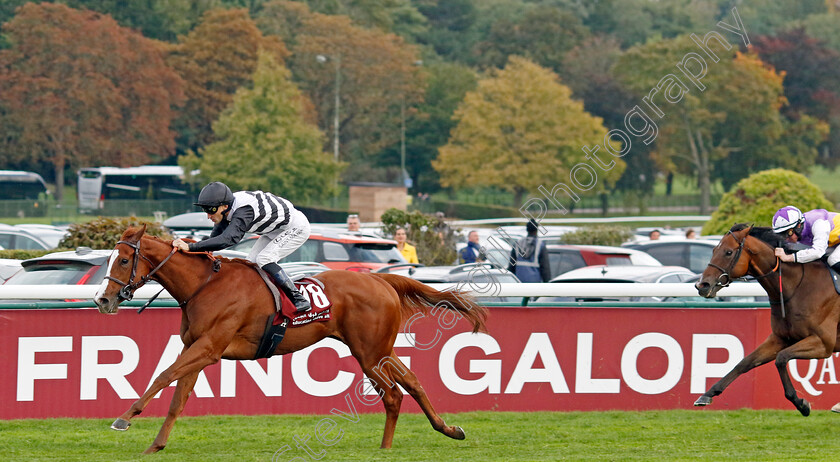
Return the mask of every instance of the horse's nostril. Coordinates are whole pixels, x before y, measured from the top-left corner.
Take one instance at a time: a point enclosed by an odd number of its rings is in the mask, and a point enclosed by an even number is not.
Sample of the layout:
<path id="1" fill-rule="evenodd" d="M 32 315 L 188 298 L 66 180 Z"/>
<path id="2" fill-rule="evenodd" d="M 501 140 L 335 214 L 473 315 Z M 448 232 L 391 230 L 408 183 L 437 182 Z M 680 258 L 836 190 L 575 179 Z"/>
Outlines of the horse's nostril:
<path id="1" fill-rule="evenodd" d="M 109 300 L 108 299 L 104 297 L 99 297 L 101 298 L 96 299 L 96 304 L 99 306 L 106 306 L 109 302 Z"/>

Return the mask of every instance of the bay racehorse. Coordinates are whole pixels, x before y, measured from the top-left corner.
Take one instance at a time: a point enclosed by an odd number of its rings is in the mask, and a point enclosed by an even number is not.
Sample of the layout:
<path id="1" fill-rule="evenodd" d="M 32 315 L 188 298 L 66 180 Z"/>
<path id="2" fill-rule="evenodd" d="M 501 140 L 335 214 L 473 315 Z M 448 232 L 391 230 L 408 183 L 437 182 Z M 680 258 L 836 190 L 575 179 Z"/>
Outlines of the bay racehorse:
<path id="1" fill-rule="evenodd" d="M 180 334 L 184 347 L 178 359 L 155 379 L 142 396 L 111 425 L 114 430 L 128 430 L 133 417 L 141 413 L 159 391 L 177 381 L 169 411 L 157 436 L 145 453 L 155 452 L 164 448 L 171 430 L 184 406 L 201 370 L 221 359 L 247 360 L 254 359 L 268 319 L 275 311 L 274 297 L 252 263 L 242 260 L 224 260 L 214 273 L 214 258 L 205 253 L 175 252 L 169 241 L 146 235 L 144 227 L 126 229 L 109 260 L 108 275 L 95 295 L 95 302 L 101 313 L 115 314 L 121 302 L 130 298 L 135 290 L 149 280 L 156 280 L 180 303 L 182 311 Z M 472 323 L 473 332 L 484 331 L 486 311 L 465 295 L 452 291 L 437 291 L 409 278 L 388 274 L 364 274 L 347 271 L 326 271 L 315 276 L 324 286 L 324 293 L 332 303 L 330 320 L 290 328 L 272 355 L 286 354 L 302 349 L 327 337 L 335 338 L 345 343 L 382 398 L 387 415 L 381 448 L 391 448 L 403 392 L 393 384 L 400 384 L 418 403 L 434 429 L 453 439 L 465 439 L 465 434 L 460 427 L 447 425 L 436 412 L 417 378 L 399 359 L 392 348 L 404 317 L 437 305 Z"/>
<path id="2" fill-rule="evenodd" d="M 740 375 L 756 367 L 774 360 L 784 388 L 785 397 L 805 416 L 810 415 L 810 404 L 804 399 L 797 396 L 787 369 L 788 362 L 793 359 L 824 359 L 840 349 L 838 338 L 838 324 L 840 320 L 840 296 L 836 293 L 828 267 L 821 261 L 805 263 L 783 263 L 775 256 L 774 249 L 783 245 L 784 241 L 770 229 L 739 224 L 732 227 L 715 248 L 710 262 L 696 285 L 699 295 L 709 298 L 714 297 L 720 288 L 728 286 L 731 280 L 749 274 L 756 278 L 770 298 L 771 321 L 771 333 L 767 339 L 696 400 L 695 406 L 706 406 Z"/>

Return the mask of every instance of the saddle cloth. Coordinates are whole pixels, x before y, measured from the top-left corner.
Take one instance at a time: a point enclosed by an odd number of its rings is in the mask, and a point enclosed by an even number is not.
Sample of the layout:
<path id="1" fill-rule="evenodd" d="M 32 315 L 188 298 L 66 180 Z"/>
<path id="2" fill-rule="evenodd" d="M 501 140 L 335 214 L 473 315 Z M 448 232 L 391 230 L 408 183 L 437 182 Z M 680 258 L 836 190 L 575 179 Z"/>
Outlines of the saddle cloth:
<path id="1" fill-rule="evenodd" d="M 277 288 L 271 279 L 263 271 L 259 272 L 275 297 L 275 309 L 279 306 L 274 315 L 268 316 L 265 329 L 254 359 L 271 357 L 272 353 L 284 338 L 286 329 L 290 324 L 294 327 L 301 326 L 314 321 L 326 321 L 330 319 L 330 313 L 331 303 L 326 296 L 323 290 L 323 282 L 313 278 L 305 278 L 295 281 L 295 285 L 302 295 L 310 301 L 311 311 L 299 314 L 295 314 L 295 306 L 283 292 Z"/>

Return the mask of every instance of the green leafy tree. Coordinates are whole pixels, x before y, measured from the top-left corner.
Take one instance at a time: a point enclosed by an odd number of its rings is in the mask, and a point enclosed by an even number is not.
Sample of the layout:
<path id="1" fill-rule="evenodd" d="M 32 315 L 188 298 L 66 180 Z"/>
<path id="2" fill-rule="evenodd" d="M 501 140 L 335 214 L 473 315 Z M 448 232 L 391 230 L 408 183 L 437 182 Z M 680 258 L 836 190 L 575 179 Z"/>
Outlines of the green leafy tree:
<path id="1" fill-rule="evenodd" d="M 134 1 L 112 0 L 69 0 L 65 3 L 74 8 L 84 8 L 110 15 L 122 26 L 138 30 L 146 37 L 169 42 L 175 42 L 178 36 L 185 34 L 197 24 L 202 14 L 210 9 L 220 7 L 224 2 L 220 0 L 154 0 Z"/>
<path id="2" fill-rule="evenodd" d="M 133 166 L 171 155 L 174 151 L 174 135 L 169 123 L 174 117 L 174 106 L 181 104 L 183 81 L 165 64 L 163 45 L 119 25 L 109 16 L 85 10 L 75 10 L 63 5 L 28 3 L 17 10 L 18 14 L 3 27 L 11 46 L 0 52 L 0 139 L 6 161 L 26 160 L 50 163 L 54 168 L 57 198 L 62 199 L 65 169 L 93 165 Z"/>
<path id="3" fill-rule="evenodd" d="M 823 0 L 753 0 L 736 5 L 743 22 L 749 29 L 749 33 L 755 35 L 773 35 L 778 32 L 788 29 L 799 21 L 806 19 L 811 15 L 825 13 L 830 2 Z"/>
<path id="4" fill-rule="evenodd" d="M 199 167 L 202 182 L 221 181 L 235 189 L 270 191 L 294 201 L 306 202 L 331 197 L 340 165 L 322 150 L 323 136 L 314 125 L 306 122 L 302 116 L 305 98 L 290 80 L 290 72 L 268 53 L 261 53 L 253 81 L 253 89 L 241 88 L 235 96 L 232 104 L 214 125 L 216 141 L 200 151 L 200 155 L 188 154 L 179 161 L 187 172 Z"/>
<path id="5" fill-rule="evenodd" d="M 820 189 L 801 174 L 783 169 L 773 169 L 753 174 L 737 183 L 722 198 L 719 206 L 702 229 L 702 234 L 721 234 L 727 232 L 734 223 L 750 223 L 759 226 L 770 226 L 773 215 L 780 208 L 789 205 L 794 205 L 804 212 L 813 209 L 832 209 L 833 205 L 824 195 Z"/>
<path id="6" fill-rule="evenodd" d="M 520 18 L 500 17 L 492 23 L 486 36 L 475 48 L 476 63 L 481 67 L 501 67 L 506 63 L 508 56 L 515 55 L 527 58 L 542 66 L 558 71 L 563 68 L 563 59 L 566 53 L 588 36 L 589 31 L 573 13 L 550 5 L 522 3 L 527 8 Z"/>
<path id="7" fill-rule="evenodd" d="M 591 225 L 580 227 L 573 231 L 562 234 L 562 240 L 564 244 L 581 245 L 593 245 L 618 246 L 632 238 L 634 234 L 632 229 L 626 226 L 614 225 Z"/>
<path id="8" fill-rule="evenodd" d="M 600 119 L 585 112 L 581 103 L 572 99 L 569 88 L 561 84 L 555 74 L 523 58 L 513 56 L 505 68 L 480 81 L 477 90 L 468 93 L 456 112 L 457 123 L 447 144 L 441 148 L 438 158 L 431 164 L 441 175 L 441 185 L 456 188 L 479 186 L 497 187 L 514 193 L 514 205 L 521 205 L 525 192 L 536 191 L 539 185 L 553 186 L 560 179 L 569 178 L 569 169 L 581 162 L 586 162 L 583 146 L 601 144 L 607 132 Z M 621 159 L 616 159 L 615 164 L 598 179 L 596 189 L 602 191 L 619 177 L 626 166 Z"/>
<path id="9" fill-rule="evenodd" d="M 210 10 L 204 14 L 200 24 L 172 48 L 168 61 L 185 81 L 186 104 L 176 124 L 179 135 L 178 146 L 181 151 L 191 150 L 195 151 L 213 141 L 212 125 L 222 111 L 230 104 L 237 89 L 249 85 L 257 65 L 257 54 L 261 49 L 272 54 L 280 64 L 289 54 L 282 42 L 276 37 L 264 37 L 245 9 L 228 10 Z"/>
<path id="10" fill-rule="evenodd" d="M 167 229 L 159 223 L 146 223 L 141 221 L 136 217 L 123 217 L 119 218 L 99 217 L 84 223 L 76 223 L 69 226 L 67 236 L 59 243 L 59 247 L 74 249 L 81 246 L 89 247 L 93 249 L 113 249 L 126 229 L 146 225 L 146 234 L 167 239 L 173 239 Z"/>
<path id="11" fill-rule="evenodd" d="M 607 36 L 596 36 L 586 40 L 567 53 L 560 74 L 563 81 L 567 83 L 572 90 L 575 99 L 582 100 L 586 111 L 604 120 L 604 127 L 624 129 L 624 120 L 628 109 L 638 103 L 637 97 L 611 71 L 622 54 L 618 40 Z M 634 143 L 632 147 L 632 153 L 621 158 L 627 163 L 627 168 L 616 183 L 615 189 L 644 198 L 652 195 L 656 178 L 659 171 L 656 164 L 650 157 L 651 147 L 642 143 Z"/>
<path id="12" fill-rule="evenodd" d="M 786 130 L 779 111 L 784 102 L 781 76 L 767 67 L 753 54 L 740 54 L 734 45 L 728 52 L 719 47 L 714 50 L 721 60 L 717 63 L 707 60 L 708 70 L 700 83 L 706 88 L 702 91 L 689 81 L 675 67 L 688 52 L 696 51 L 696 45 L 686 36 L 671 40 L 664 40 L 632 48 L 620 58 L 614 70 L 621 81 L 636 92 L 638 98 L 645 96 L 664 78 L 675 73 L 683 77 L 676 91 L 679 97 L 670 105 L 661 94 L 654 101 L 663 113 L 661 118 L 656 119 L 660 131 L 652 153 L 662 171 L 680 173 L 696 177 L 701 193 L 700 213 L 707 213 L 710 207 L 711 184 L 713 179 L 722 179 L 728 186 L 752 172 L 778 165 L 787 154 L 774 146 Z M 800 168 L 807 168 L 809 164 L 803 162 Z"/>
<path id="13" fill-rule="evenodd" d="M 450 132 L 456 123 L 453 117 L 455 110 L 467 92 L 476 89 L 478 77 L 472 69 L 456 63 L 439 62 L 423 65 L 429 73 L 425 95 L 425 101 L 407 114 L 406 129 L 406 168 L 414 183 L 415 191 L 432 192 L 441 190 L 438 172 L 432 168 L 431 163 L 438 153 L 438 149 L 447 143 Z M 401 145 L 398 141 L 381 152 L 378 163 L 382 165 L 398 165 L 401 154 Z"/>

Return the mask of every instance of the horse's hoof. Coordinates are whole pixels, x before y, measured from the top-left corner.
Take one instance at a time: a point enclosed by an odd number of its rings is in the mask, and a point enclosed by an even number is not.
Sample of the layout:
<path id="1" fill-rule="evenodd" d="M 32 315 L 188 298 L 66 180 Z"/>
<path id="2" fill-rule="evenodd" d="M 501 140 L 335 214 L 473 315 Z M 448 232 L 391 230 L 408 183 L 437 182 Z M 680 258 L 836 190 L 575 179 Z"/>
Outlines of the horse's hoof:
<path id="1" fill-rule="evenodd" d="M 454 435 L 450 437 L 457 440 L 464 440 L 466 436 L 464 430 L 459 426 L 454 426 Z"/>
<path id="2" fill-rule="evenodd" d="M 694 406 L 706 406 L 712 403 L 712 398 L 705 395 L 703 395 L 697 399 L 694 403 Z"/>
<path id="3" fill-rule="evenodd" d="M 805 399 L 801 399 L 801 403 L 797 406 L 797 408 L 803 416 L 807 417 L 809 416 L 811 411 L 811 407 L 810 403 L 806 400 Z"/>
<path id="4" fill-rule="evenodd" d="M 114 430 L 120 431 L 124 431 L 128 430 L 131 425 L 131 422 L 127 420 L 120 418 L 119 418 L 113 422 L 110 428 Z"/>

